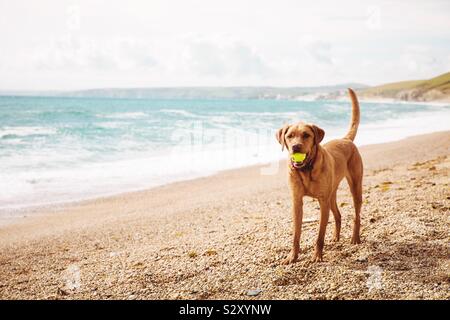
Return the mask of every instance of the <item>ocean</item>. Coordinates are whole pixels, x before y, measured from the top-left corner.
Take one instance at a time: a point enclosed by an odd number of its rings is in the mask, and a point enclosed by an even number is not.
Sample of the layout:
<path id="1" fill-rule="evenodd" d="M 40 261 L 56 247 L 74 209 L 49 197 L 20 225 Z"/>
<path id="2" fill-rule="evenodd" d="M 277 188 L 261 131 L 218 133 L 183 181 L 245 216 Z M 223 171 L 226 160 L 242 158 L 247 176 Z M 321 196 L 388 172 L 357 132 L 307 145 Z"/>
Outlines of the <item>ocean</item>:
<path id="1" fill-rule="evenodd" d="M 242 100 L 165 100 L 49 97 L 17 97 L 1 96 L 0 104 L 0 209 L 7 210 L 32 206 L 72 201 L 143 189 L 178 181 L 212 174 L 221 170 L 271 162 L 286 157 L 274 137 L 275 131 L 285 123 L 292 123 L 300 120 L 317 124 L 326 131 L 325 141 L 342 136 L 347 131 L 351 110 L 349 101 Z M 450 105 L 437 105 L 398 103 L 374 103 L 362 102 L 361 107 L 361 125 L 355 142 L 360 145 L 391 141 L 418 134 L 450 129 Z"/>

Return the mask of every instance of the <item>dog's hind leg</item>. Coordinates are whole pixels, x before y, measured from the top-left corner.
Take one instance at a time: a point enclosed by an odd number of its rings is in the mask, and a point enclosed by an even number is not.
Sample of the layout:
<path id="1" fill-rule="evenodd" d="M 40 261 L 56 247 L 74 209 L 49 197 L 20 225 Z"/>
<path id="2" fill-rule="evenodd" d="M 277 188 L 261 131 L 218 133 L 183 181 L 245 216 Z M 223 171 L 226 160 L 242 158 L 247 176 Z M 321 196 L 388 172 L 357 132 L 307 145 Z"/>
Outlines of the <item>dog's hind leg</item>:
<path id="1" fill-rule="evenodd" d="M 331 199 L 331 210 L 333 214 L 335 222 L 335 226 L 334 233 L 333 241 L 337 242 L 340 238 L 341 222 L 341 215 L 337 205 L 336 195 L 336 191 L 335 191 Z"/>
<path id="2" fill-rule="evenodd" d="M 347 180 L 352 194 L 355 211 L 353 230 L 353 234 L 351 240 L 351 244 L 357 244 L 361 243 L 360 238 L 360 215 L 362 203 L 362 188 L 363 168 L 361 156 L 357 152 L 352 158 L 349 164 L 350 169 L 346 178 Z"/>

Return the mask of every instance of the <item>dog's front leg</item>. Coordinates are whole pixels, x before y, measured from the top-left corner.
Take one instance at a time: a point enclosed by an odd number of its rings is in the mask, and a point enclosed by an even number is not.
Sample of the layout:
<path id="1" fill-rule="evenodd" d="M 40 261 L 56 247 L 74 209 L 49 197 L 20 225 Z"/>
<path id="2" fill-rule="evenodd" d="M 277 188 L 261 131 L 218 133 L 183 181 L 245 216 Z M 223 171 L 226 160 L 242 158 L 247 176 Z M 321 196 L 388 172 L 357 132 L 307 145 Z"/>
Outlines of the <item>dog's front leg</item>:
<path id="1" fill-rule="evenodd" d="M 318 237 L 316 243 L 316 247 L 314 256 L 312 260 L 314 262 L 321 262 L 323 259 L 323 254 L 324 240 L 326 231 L 327 223 L 328 225 L 330 206 L 330 200 L 328 199 L 319 199 L 320 209 L 320 215 L 319 228 Z"/>
<path id="2" fill-rule="evenodd" d="M 288 264 L 293 263 L 297 261 L 300 248 L 300 243 L 302 223 L 303 213 L 303 195 L 299 195 L 297 192 L 293 192 L 292 196 L 293 198 L 292 216 L 293 218 L 293 238 L 292 249 L 289 255 L 283 262 L 283 264 Z"/>

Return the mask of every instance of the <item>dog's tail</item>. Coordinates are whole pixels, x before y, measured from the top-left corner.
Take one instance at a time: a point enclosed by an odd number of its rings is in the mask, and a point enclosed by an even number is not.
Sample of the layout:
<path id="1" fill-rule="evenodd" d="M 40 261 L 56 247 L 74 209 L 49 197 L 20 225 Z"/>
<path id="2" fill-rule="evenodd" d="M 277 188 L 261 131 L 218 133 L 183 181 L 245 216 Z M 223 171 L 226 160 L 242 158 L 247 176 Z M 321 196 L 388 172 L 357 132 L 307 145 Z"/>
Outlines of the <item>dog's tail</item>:
<path id="1" fill-rule="evenodd" d="M 354 91 L 350 88 L 348 88 L 348 91 L 351 99 L 352 105 L 352 115 L 351 122 L 349 130 L 345 136 L 344 139 L 349 139 L 353 141 L 355 139 L 357 132 L 360 120 L 360 112 L 359 103 L 356 95 Z"/>

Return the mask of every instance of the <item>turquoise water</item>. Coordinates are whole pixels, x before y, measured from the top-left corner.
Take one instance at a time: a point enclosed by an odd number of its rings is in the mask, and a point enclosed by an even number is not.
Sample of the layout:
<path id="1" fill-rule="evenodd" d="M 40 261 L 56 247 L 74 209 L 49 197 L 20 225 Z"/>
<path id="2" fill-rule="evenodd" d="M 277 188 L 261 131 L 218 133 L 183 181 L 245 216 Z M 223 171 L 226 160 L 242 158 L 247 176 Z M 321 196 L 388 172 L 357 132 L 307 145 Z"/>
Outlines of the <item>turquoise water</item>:
<path id="1" fill-rule="evenodd" d="M 285 123 L 301 120 L 315 123 L 325 129 L 327 139 L 340 136 L 346 131 L 350 116 L 350 104 L 344 101 L 229 100 L 166 100 L 36 97 L 0 97 L 0 208 L 9 208 L 80 199 L 125 191 L 142 189 L 174 181 L 210 174 L 219 170 L 259 163 L 265 163 L 284 157 L 274 137 L 275 130 Z M 399 139 L 410 135 L 449 129 L 450 106 L 436 106 L 416 104 L 362 103 L 362 124 L 356 141 L 359 145 Z"/>

